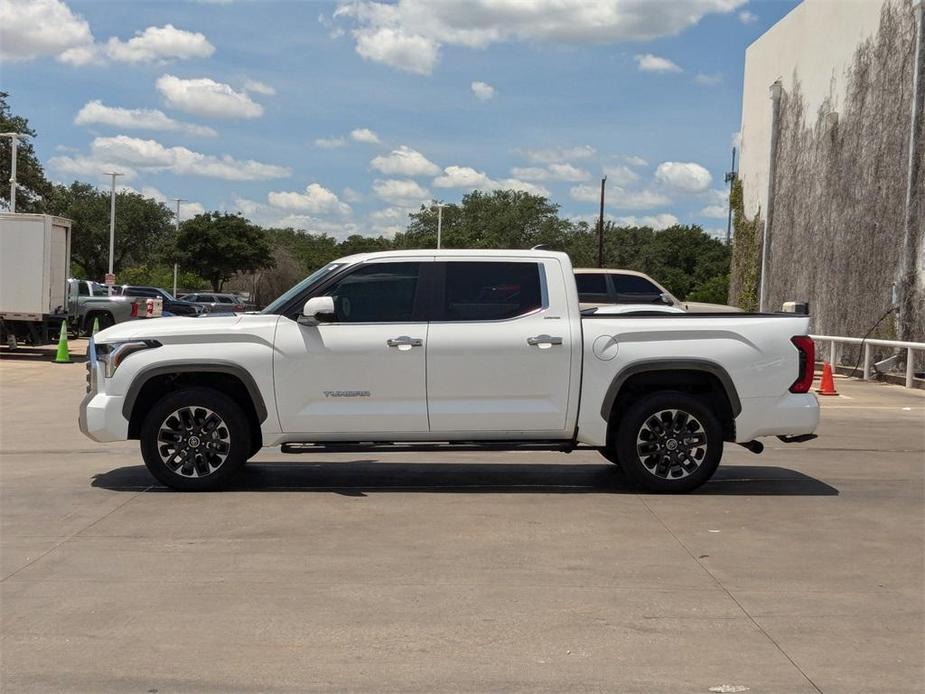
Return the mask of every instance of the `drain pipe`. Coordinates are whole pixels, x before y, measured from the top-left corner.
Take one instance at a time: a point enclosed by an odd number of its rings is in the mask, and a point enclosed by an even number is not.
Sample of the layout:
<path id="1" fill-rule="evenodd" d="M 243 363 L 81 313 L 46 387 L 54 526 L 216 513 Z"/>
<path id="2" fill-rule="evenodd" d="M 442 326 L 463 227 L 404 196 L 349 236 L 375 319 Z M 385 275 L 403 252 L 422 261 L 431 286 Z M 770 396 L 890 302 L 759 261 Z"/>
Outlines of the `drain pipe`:
<path id="1" fill-rule="evenodd" d="M 762 236 L 761 265 L 759 291 L 759 311 L 764 312 L 766 303 L 768 258 L 769 242 L 773 218 L 778 139 L 779 126 L 780 103 L 782 92 L 782 84 L 779 78 L 770 86 L 769 95 L 772 102 L 771 125 L 771 137 L 770 141 L 767 198 L 766 219 Z"/>
<path id="2" fill-rule="evenodd" d="M 911 0 L 916 29 L 915 38 L 912 92 L 912 108 L 910 124 L 909 144 L 902 258 L 898 285 L 902 288 L 899 307 L 900 339 L 911 340 L 914 327 L 914 319 L 916 262 L 915 195 L 921 169 L 922 157 L 918 154 L 923 145 L 920 140 L 923 127 L 923 102 L 925 95 L 925 40 L 923 33 L 925 21 L 925 3 L 921 0 Z M 918 200 L 918 216 L 923 215 L 923 202 Z"/>

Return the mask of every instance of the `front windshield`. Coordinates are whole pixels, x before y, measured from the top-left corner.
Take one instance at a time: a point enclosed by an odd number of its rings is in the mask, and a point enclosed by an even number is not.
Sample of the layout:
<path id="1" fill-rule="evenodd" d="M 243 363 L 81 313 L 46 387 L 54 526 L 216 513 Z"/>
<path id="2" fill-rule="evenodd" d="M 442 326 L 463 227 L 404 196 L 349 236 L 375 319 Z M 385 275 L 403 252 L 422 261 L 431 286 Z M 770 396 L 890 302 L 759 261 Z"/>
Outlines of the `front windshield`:
<path id="1" fill-rule="evenodd" d="M 166 300 L 171 301 L 175 301 L 176 299 L 170 293 L 165 290 L 161 288 L 157 288 L 157 292 L 158 291 L 163 294 L 163 296 Z"/>
<path id="2" fill-rule="evenodd" d="M 262 312 L 265 314 L 274 314 L 279 312 L 288 303 L 295 297 L 306 290 L 312 285 L 318 282 L 323 278 L 338 268 L 342 266 L 342 263 L 331 263 L 317 270 L 302 281 L 292 287 L 267 306 Z"/>

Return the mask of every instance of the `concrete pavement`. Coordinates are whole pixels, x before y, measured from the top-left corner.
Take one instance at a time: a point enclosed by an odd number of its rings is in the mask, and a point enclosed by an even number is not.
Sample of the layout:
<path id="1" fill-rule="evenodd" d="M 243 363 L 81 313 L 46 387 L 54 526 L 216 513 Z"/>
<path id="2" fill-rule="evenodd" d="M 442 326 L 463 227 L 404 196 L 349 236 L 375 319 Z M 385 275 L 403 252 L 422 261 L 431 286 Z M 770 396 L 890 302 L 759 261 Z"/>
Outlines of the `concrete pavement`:
<path id="1" fill-rule="evenodd" d="M 134 442 L 98 446 L 77 432 L 76 409 L 83 393 L 84 367 L 5 353 L 0 358 L 0 658 L 2 691 L 158 692 L 409 691 L 545 691 L 706 692 L 723 685 L 747 687 L 750 692 L 920 692 L 925 686 L 923 467 L 925 460 L 925 393 L 837 378 L 843 397 L 825 399 L 820 439 L 802 446 L 771 443 L 761 457 L 731 445 L 716 478 L 698 493 L 681 497 L 636 494 L 614 467 L 595 454 L 481 453 L 291 456 L 265 449 L 233 489 L 217 494 L 179 494 L 157 487 L 144 468 Z"/>

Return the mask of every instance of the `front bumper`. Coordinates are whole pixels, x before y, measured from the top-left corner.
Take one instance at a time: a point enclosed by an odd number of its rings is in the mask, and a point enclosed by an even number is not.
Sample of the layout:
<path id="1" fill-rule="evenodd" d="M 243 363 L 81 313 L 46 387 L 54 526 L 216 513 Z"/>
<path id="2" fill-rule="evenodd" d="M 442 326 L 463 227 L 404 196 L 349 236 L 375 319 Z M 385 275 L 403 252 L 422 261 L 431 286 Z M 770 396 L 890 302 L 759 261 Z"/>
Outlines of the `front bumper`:
<path id="1" fill-rule="evenodd" d="M 80 431 L 89 438 L 98 442 L 109 442 L 126 440 L 128 436 L 128 423 L 122 412 L 124 397 L 111 395 L 101 392 L 105 385 L 105 381 L 102 371 L 102 366 L 96 359 L 95 351 L 91 342 L 87 363 L 87 392 L 79 407 L 78 422 Z"/>

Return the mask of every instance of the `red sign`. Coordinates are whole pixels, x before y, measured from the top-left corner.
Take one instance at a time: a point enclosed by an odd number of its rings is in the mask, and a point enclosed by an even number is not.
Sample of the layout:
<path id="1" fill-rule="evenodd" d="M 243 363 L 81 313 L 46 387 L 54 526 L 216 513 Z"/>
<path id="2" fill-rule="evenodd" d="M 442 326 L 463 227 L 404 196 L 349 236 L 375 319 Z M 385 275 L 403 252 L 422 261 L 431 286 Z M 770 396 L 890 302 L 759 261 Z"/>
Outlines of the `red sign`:
<path id="1" fill-rule="evenodd" d="M 111 286 L 115 285 L 115 275 L 111 273 L 106 273 L 105 278 L 104 284 L 107 286 Z"/>

